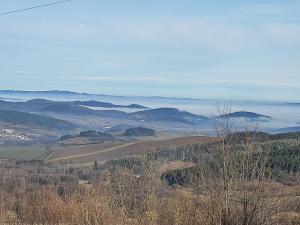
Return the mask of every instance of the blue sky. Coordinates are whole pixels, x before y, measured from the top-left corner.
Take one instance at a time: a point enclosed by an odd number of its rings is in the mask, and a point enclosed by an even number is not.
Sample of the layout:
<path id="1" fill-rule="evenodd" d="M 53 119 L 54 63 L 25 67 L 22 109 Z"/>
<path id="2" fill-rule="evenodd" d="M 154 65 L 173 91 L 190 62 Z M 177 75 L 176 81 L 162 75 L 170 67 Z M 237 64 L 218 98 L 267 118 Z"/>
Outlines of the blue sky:
<path id="1" fill-rule="evenodd" d="M 53 89 L 120 95 L 151 95 L 219 99 L 283 100 L 300 102 L 300 1 L 292 0 L 280 1 L 272 0 L 212 0 L 208 1 L 194 0 L 113 0 L 109 1 L 91 0 L 74 0 L 68 3 L 21 13 L 8 15 L 0 17 L 0 89 L 44 90 Z M 0 13 L 3 12 L 50 2 L 52 0 L 2 0 L 0 7 Z"/>

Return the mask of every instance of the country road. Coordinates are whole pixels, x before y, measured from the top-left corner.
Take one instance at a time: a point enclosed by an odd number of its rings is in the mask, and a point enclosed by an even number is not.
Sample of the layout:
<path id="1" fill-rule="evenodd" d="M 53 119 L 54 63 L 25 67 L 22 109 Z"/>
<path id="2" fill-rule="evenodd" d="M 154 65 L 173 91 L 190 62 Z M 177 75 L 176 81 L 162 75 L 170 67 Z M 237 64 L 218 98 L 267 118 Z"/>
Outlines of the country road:
<path id="1" fill-rule="evenodd" d="M 81 154 L 69 156 L 57 158 L 49 160 L 47 161 L 52 162 L 63 160 L 78 158 L 86 156 L 96 155 L 100 153 L 104 153 L 120 149 L 121 148 L 123 148 L 131 146 L 139 142 L 130 142 L 132 143 L 128 143 L 121 145 L 109 148 L 99 151 L 96 151 L 91 153 Z"/>

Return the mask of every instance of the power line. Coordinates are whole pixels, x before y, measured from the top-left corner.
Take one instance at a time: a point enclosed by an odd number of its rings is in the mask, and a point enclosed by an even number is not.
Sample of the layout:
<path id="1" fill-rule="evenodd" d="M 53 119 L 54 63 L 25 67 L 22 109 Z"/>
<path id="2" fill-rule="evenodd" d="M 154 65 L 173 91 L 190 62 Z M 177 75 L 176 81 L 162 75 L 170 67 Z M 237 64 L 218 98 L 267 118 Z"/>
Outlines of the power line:
<path id="1" fill-rule="evenodd" d="M 5 13 L 0 13 L 0 16 L 2 16 L 10 14 L 22 12 L 31 10 L 35 9 L 49 6 L 53 5 L 60 4 L 71 1 L 73 0 L 64 0 L 62 1 L 58 1 L 45 4 L 41 5 L 39 5 L 31 7 L 20 9 L 12 11 L 4 12 Z"/>

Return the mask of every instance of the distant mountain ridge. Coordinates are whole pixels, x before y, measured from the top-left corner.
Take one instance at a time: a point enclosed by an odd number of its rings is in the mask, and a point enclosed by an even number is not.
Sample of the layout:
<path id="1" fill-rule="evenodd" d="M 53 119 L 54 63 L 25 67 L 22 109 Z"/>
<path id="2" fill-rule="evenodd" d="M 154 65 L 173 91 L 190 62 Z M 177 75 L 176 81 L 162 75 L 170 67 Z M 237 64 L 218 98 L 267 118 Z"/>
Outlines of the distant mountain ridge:
<path id="1" fill-rule="evenodd" d="M 197 100 L 206 101 L 210 101 L 208 102 L 215 101 L 215 100 L 202 99 L 198 98 L 177 97 L 157 96 L 140 96 L 114 95 L 97 93 L 93 93 L 77 92 L 61 90 L 54 90 L 34 91 L 14 90 L 0 90 L 0 95 L 23 95 L 32 96 L 34 95 L 39 97 L 43 95 L 52 96 L 64 95 L 70 97 L 72 96 L 76 98 L 81 96 L 93 98 L 97 98 L 98 99 L 99 97 L 104 98 L 125 98 L 152 99 L 166 99 L 180 100 L 199 101 Z"/>
<path id="2" fill-rule="evenodd" d="M 41 94 L 57 95 L 76 96 L 81 96 L 79 95 L 90 97 L 114 97 L 135 98 L 142 98 L 149 99 L 147 98 L 164 99 L 172 99 L 181 100 L 198 101 L 198 100 L 210 102 L 222 101 L 222 99 L 206 99 L 200 98 L 184 97 L 180 97 L 154 96 L 156 95 L 150 96 L 129 96 L 113 95 L 109 94 L 93 93 L 79 92 L 63 90 L 38 90 L 34 91 L 18 90 L 0 90 L 0 95 L 15 95 L 19 94 L 30 95 L 34 95 L 41 96 Z M 280 103 L 272 101 L 265 101 L 245 100 L 234 100 L 234 102 L 250 102 L 248 103 L 255 102 L 273 102 L 280 105 L 285 104 L 296 104 L 294 105 L 300 104 L 300 103 L 284 103 L 280 102 Z M 224 102 L 227 99 L 223 99 Z"/>
<path id="3" fill-rule="evenodd" d="M 41 113 L 46 115 L 51 114 L 69 115 L 82 116 L 100 116 L 106 118 L 129 119 L 142 122 L 143 121 L 150 121 L 173 122 L 179 122 L 193 124 L 197 124 L 202 123 L 209 120 L 209 118 L 204 116 L 198 115 L 172 108 L 145 109 L 145 107 L 140 105 L 134 105 L 134 104 L 126 106 L 116 105 L 110 103 L 94 101 L 82 101 L 60 102 L 53 101 L 42 99 L 34 99 L 24 102 L 14 102 L 0 101 L 0 110 L 11 110 L 25 112 L 36 112 Z M 118 110 L 98 110 L 92 109 L 81 105 L 96 105 L 104 107 L 109 107 L 113 106 L 120 107 L 137 107 L 144 110 L 138 112 L 128 113 Z"/>
<path id="4" fill-rule="evenodd" d="M 68 95 L 72 94 L 70 95 L 81 94 L 85 94 L 90 95 L 87 93 L 79 93 L 70 91 L 56 90 L 37 91 L 32 91 L 16 90 L 0 90 L 0 94 L 40 94 L 44 93 L 45 94 L 64 94 Z"/>
<path id="5" fill-rule="evenodd" d="M 96 93 L 98 94 L 75 92 L 71 91 L 59 90 L 46 90 L 34 91 L 16 90 L 0 90 L 0 95 L 8 95 L 25 94 L 32 95 L 34 94 L 40 96 L 41 94 L 58 95 L 72 95 L 76 96 L 81 95 L 89 96 L 114 97 L 132 97 L 134 96 L 128 96 L 112 95 L 102 94 Z M 198 100 L 200 99 L 186 98 L 169 97 L 157 96 L 136 96 L 134 97 L 144 98 L 152 98 L 171 99 L 175 99 L 194 100 Z"/>
<path id="6" fill-rule="evenodd" d="M 97 114 L 96 111 L 87 107 L 93 107 L 112 108 L 117 108 L 140 109 L 148 109 L 147 107 L 140 105 L 136 104 L 126 105 L 117 105 L 110 103 L 106 102 L 94 101 L 70 101 L 68 102 L 54 101 L 43 99 L 34 99 L 24 102 L 12 102 L 8 101 L 0 100 L 0 109 L 12 110 L 28 112 L 34 111 L 39 112 L 47 112 L 73 114 L 84 115 L 88 115 Z"/>
<path id="7" fill-rule="evenodd" d="M 127 119 L 139 122 L 175 122 L 201 126 L 205 127 L 212 126 L 215 119 L 222 118 L 239 118 L 244 117 L 254 119 L 262 118 L 268 120 L 272 117 L 252 112 L 241 111 L 228 114 L 215 118 L 211 118 L 201 115 L 199 115 L 173 108 L 163 108 L 149 109 L 143 106 L 134 104 L 128 105 L 117 105 L 110 103 L 91 100 L 92 101 L 52 101 L 44 99 L 33 99 L 25 102 L 12 102 L 0 100 L 0 110 L 8 110 L 25 112 L 29 113 L 33 112 L 42 114 L 47 116 L 50 115 L 55 117 L 56 115 L 69 116 L 98 116 L 103 118 L 122 119 Z M 120 108 L 136 108 L 138 111 L 130 113 L 118 110 Z M 102 110 L 93 109 L 93 107 L 107 108 L 106 110 Z"/>

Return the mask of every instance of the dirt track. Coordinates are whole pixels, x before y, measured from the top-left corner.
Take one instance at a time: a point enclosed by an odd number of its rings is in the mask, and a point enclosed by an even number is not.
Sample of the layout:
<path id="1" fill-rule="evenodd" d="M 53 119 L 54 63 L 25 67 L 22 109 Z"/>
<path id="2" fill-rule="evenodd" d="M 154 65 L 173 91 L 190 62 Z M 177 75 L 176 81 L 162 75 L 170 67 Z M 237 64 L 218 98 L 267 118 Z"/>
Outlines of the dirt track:
<path id="1" fill-rule="evenodd" d="M 131 142 L 133 143 L 128 143 L 121 145 L 117 146 L 102 150 L 93 152 L 91 153 L 82 154 L 69 156 L 57 158 L 48 160 L 50 162 L 64 160 L 78 158 L 88 156 L 96 155 L 100 153 L 103 153 L 112 151 L 122 148 L 128 147 L 132 145 L 136 144 L 136 142 Z"/>
<path id="2" fill-rule="evenodd" d="M 122 158 L 128 157 L 142 153 L 153 151 L 157 151 L 158 148 L 174 148 L 178 146 L 182 146 L 199 143 L 209 142 L 213 140 L 213 138 L 198 136 L 192 136 L 188 137 L 175 138 L 164 140 L 143 140 L 127 143 L 121 142 L 117 143 L 101 143 L 97 144 L 77 145 L 73 145 L 64 147 L 60 146 L 61 147 L 54 148 L 52 154 L 48 158 L 48 162 L 59 162 L 69 164 L 85 164 L 90 163 L 95 161 L 104 162 L 104 161 Z"/>

